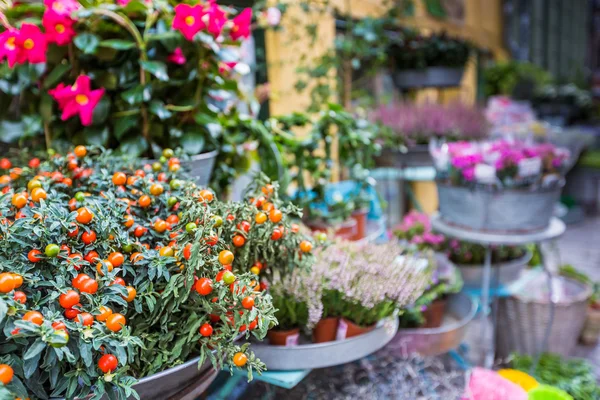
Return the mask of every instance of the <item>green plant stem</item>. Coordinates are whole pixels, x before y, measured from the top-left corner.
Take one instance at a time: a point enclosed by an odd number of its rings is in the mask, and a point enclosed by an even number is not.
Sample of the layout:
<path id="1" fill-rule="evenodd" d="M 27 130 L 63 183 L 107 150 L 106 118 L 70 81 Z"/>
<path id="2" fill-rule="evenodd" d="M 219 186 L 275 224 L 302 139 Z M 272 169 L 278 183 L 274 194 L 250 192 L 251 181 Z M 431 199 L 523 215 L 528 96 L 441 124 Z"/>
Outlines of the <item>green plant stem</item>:
<path id="1" fill-rule="evenodd" d="M 199 43 L 198 50 L 198 82 L 195 95 L 195 106 L 197 107 L 201 100 L 203 84 L 205 74 L 200 72 L 203 71 L 202 64 L 205 54 L 205 49 L 203 45 Z"/>
<path id="2" fill-rule="evenodd" d="M 45 122 L 43 124 L 44 131 L 44 135 L 46 147 L 46 150 L 49 150 L 51 147 L 51 135 L 49 123 Z"/>

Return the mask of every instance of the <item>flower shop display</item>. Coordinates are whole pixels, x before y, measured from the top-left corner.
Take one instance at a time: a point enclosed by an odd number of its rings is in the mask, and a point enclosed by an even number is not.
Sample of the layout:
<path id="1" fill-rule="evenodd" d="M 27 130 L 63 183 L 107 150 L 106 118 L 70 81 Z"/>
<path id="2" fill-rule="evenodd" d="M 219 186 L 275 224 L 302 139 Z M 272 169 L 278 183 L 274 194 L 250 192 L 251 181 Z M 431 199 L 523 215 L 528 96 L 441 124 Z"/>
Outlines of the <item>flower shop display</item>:
<path id="1" fill-rule="evenodd" d="M 555 354 L 545 353 L 540 356 L 538 360 L 528 355 L 516 354 L 512 354 L 511 367 L 517 370 L 532 374 L 532 376 L 541 384 L 531 390 L 535 390 L 542 386 L 546 387 L 550 386 L 565 392 L 570 397 L 561 397 L 566 399 L 571 398 L 577 400 L 590 400 L 600 397 L 600 387 L 597 382 L 596 375 L 593 367 L 588 361 L 581 359 L 567 359 Z M 531 397 L 537 399 L 555 398 L 562 399 L 559 397 L 542 397 L 540 393 L 540 397 Z M 535 360 L 539 361 L 534 366 Z"/>
<path id="2" fill-rule="evenodd" d="M 448 258 L 459 270 L 465 286 L 470 287 L 477 287 L 481 286 L 486 247 L 482 245 L 447 238 L 443 235 L 434 233 L 432 229 L 429 215 L 412 210 L 403 219 L 401 223 L 394 232 L 397 237 L 414 245 L 420 250 L 425 250 L 429 249 L 446 254 Z M 530 250 L 523 246 L 492 246 L 491 253 L 492 268 L 500 268 L 499 280 L 495 281 L 496 274 L 492 274 L 492 285 L 506 284 L 518 279 L 523 268 L 527 266 L 533 255 Z"/>
<path id="3" fill-rule="evenodd" d="M 262 186 L 264 201 L 271 203 L 268 220 L 263 220 L 264 211 L 255 203 L 221 203 L 213 193 L 181 178 L 181 171 L 163 166 L 159 172 L 150 166 L 135 170 L 135 162 L 79 145 L 65 157 L 55 156 L 45 162 L 33 159 L 23 168 L 3 158 L 0 182 L 0 232 L 0 345 L 3 350 L 0 361 L 3 379 L 0 389 L 2 396 L 83 398 L 90 394 L 96 399 L 108 394 L 125 399 L 137 391 L 137 380 L 164 371 L 188 376 L 190 369 L 172 368 L 191 360 L 204 370 L 226 364 L 233 368 L 247 367 L 251 378 L 252 370 L 261 372 L 265 367 L 245 345 L 234 343 L 239 336 L 263 338 L 275 320 L 271 297 L 259 283 L 258 260 L 268 260 L 271 269 L 291 270 L 310 266 L 312 245 L 308 238 L 291 226 L 287 206 L 277 201 L 271 185 Z M 170 397 L 188 383 L 172 379 L 153 383 L 155 396 Z M 163 154 L 173 166 L 179 162 L 167 148 Z"/>
<path id="4" fill-rule="evenodd" d="M 590 91 L 582 89 L 571 83 L 564 85 L 545 85 L 537 89 L 532 100 L 532 104 L 539 118 L 543 120 L 556 120 L 563 125 L 567 125 L 589 119 L 594 110 L 593 98 Z"/>
<path id="5" fill-rule="evenodd" d="M 444 33 L 425 36 L 414 30 L 404 29 L 389 48 L 390 57 L 394 62 L 394 84 L 400 89 L 409 89 L 429 87 L 448 87 L 459 86 L 463 75 L 464 68 L 469 59 L 473 46 L 466 41 L 456 38 L 451 38 Z"/>
<path id="6" fill-rule="evenodd" d="M 485 69 L 483 73 L 484 85 L 484 90 L 486 97 L 499 96 L 510 96 L 516 99 L 521 100 L 527 99 L 532 95 L 537 87 L 542 87 L 553 82 L 553 76 L 548 72 L 536 65 L 518 60 L 493 64 L 495 65 Z"/>
<path id="7" fill-rule="evenodd" d="M 241 149 L 248 142 L 259 141 L 263 151 L 273 150 L 269 138 L 248 124 L 237 110 L 236 99 L 240 94 L 233 72 L 239 60 L 236 51 L 242 41 L 251 35 L 252 9 L 241 10 L 221 6 L 214 1 L 183 4 L 135 0 L 79 2 L 75 0 L 47 0 L 43 3 L 15 3 L 3 8 L 0 58 L 4 61 L 0 74 L 0 140 L 34 148 L 61 149 L 80 143 L 111 147 L 121 153 L 159 159 L 162 149 L 182 147 L 187 157 L 181 159 L 201 185 L 206 185 L 215 164 L 231 173 L 248 163 L 250 153 Z M 222 181 L 224 171 L 214 178 Z"/>
<path id="8" fill-rule="evenodd" d="M 517 233 L 542 231 L 547 228 L 553 213 L 553 206 L 558 201 L 564 181 L 563 176 L 569 164 L 569 151 L 555 146 L 549 143 L 530 143 L 518 140 L 506 140 L 502 139 L 488 142 L 455 142 L 432 148 L 432 155 L 437 172 L 437 182 L 441 217 L 447 223 L 468 229 L 499 233 Z"/>
<path id="9" fill-rule="evenodd" d="M 303 210 L 303 221 L 314 230 L 323 231 L 333 228 L 336 234 L 347 239 L 357 240 L 364 237 L 366 212 L 372 199 L 374 181 L 370 179 L 368 169 L 373 166 L 373 156 L 381 149 L 374 139 L 378 136 L 379 127 L 365 119 L 356 117 L 338 105 L 330 104 L 314 120 L 304 114 L 297 113 L 269 120 L 268 126 L 272 131 L 281 153 L 288 155 L 284 161 L 285 175 L 281 180 L 282 190 L 285 194 L 289 184 L 295 185 L 295 191 L 290 199 Z M 332 182 L 340 179 L 353 187 L 344 195 L 338 190 L 331 190 Z M 339 170 L 334 169 L 335 159 L 339 162 Z"/>

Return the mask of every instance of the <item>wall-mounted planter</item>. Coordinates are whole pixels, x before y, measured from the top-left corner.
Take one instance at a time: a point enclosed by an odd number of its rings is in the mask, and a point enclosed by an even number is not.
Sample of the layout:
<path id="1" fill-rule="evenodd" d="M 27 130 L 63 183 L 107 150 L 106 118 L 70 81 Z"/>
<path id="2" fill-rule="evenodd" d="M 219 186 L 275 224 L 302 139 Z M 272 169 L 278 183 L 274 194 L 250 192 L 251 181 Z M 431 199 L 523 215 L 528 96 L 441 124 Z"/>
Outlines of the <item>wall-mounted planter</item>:
<path id="1" fill-rule="evenodd" d="M 430 67 L 420 70 L 396 70 L 394 73 L 393 78 L 395 86 L 399 89 L 415 89 L 433 87 L 445 88 L 446 87 L 455 87 L 460 86 L 464 70 L 462 67 L 457 68 L 447 67 Z"/>

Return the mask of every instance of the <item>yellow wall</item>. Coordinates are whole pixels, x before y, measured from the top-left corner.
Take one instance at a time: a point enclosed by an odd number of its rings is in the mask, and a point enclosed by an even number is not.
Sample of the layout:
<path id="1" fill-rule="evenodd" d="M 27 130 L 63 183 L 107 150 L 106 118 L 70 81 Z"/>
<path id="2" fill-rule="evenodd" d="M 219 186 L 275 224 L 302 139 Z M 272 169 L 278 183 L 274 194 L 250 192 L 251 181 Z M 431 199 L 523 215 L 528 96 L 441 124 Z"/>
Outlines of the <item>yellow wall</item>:
<path id="1" fill-rule="evenodd" d="M 293 88 L 297 80 L 296 68 L 302 65 L 301 55 L 309 53 L 312 59 L 332 48 L 335 36 L 335 22 L 332 13 L 321 13 L 307 14 L 298 7 L 300 0 L 290 0 L 288 10 L 282 21 L 282 29 L 276 32 L 268 30 L 266 40 L 266 47 L 269 81 L 271 85 L 272 98 L 270 102 L 270 115 L 279 115 L 295 111 L 304 111 L 310 103 L 309 88 L 300 94 Z M 507 58 L 507 53 L 503 46 L 501 0 L 465 0 L 465 15 L 463 23 L 458 23 L 434 19 L 428 15 L 421 0 L 414 0 L 415 12 L 413 17 L 401 19 L 403 24 L 420 28 L 424 33 L 444 31 L 453 36 L 458 36 L 472 41 L 479 47 L 490 51 L 499 59 Z M 465 102 L 474 102 L 476 94 L 476 66 L 474 61 L 468 64 L 461 87 L 457 89 L 436 90 L 432 89 L 422 91 L 419 95 L 420 100 L 426 98 L 432 101 L 446 102 L 458 98 Z M 386 0 L 331 0 L 332 8 L 337 8 L 344 16 L 350 9 L 350 14 L 357 18 L 380 15 L 386 11 Z M 303 27 L 309 23 L 317 23 L 319 33 L 317 42 L 312 47 Z"/>

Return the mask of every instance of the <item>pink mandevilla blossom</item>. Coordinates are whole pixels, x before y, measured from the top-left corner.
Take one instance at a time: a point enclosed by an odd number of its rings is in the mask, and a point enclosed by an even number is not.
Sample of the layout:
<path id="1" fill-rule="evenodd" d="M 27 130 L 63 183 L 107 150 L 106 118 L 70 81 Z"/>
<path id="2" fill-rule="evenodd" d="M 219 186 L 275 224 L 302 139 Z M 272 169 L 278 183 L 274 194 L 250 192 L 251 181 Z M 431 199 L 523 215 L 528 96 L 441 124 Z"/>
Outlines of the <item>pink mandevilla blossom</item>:
<path id="1" fill-rule="evenodd" d="M 210 2 L 207 10 L 203 20 L 206 19 L 207 31 L 210 33 L 216 38 L 220 35 L 224 26 L 227 21 L 227 17 L 225 11 L 215 2 Z"/>
<path id="2" fill-rule="evenodd" d="M 182 65 L 186 63 L 186 58 L 181 48 L 179 47 L 175 49 L 173 53 L 169 55 L 167 59 L 170 62 L 178 65 Z"/>
<path id="3" fill-rule="evenodd" d="M 78 1 L 74 0 L 44 0 L 44 4 L 49 12 L 51 10 L 60 15 L 66 16 L 70 16 L 73 12 L 78 10 L 81 7 Z"/>
<path id="4" fill-rule="evenodd" d="M 178 4 L 175 8 L 175 16 L 172 25 L 173 29 L 179 30 L 187 40 L 191 41 L 197 33 L 206 28 L 206 24 L 204 21 L 204 17 L 206 13 L 202 5 L 197 5 L 193 6 L 186 4 Z"/>
<path id="5" fill-rule="evenodd" d="M 49 43 L 55 43 L 60 46 L 69 44 L 76 35 L 76 33 L 73 27 L 75 21 L 67 15 L 62 15 L 57 13 L 51 9 L 48 9 L 43 16 L 42 23 L 46 33 L 46 37 Z"/>
<path id="6" fill-rule="evenodd" d="M 28 23 L 23 23 L 19 32 L 16 38 L 16 44 L 18 49 L 17 56 L 17 63 L 21 64 L 27 62 L 27 61 L 33 64 L 38 63 L 42 63 L 46 61 L 47 40 L 46 37 L 36 25 Z"/>
<path id="7" fill-rule="evenodd" d="M 237 64 L 237 62 L 219 62 L 219 73 L 221 74 L 228 73 L 234 69 Z"/>
<path id="8" fill-rule="evenodd" d="M 18 36 L 19 32 L 13 29 L 5 31 L 0 34 L 0 60 L 7 60 L 10 68 L 11 68 L 17 63 L 18 55 L 19 50 L 17 46 L 16 40 Z"/>
<path id="9" fill-rule="evenodd" d="M 87 126 L 91 125 L 94 110 L 104 94 L 104 88 L 91 90 L 91 81 L 89 77 L 85 75 L 80 75 L 77 79 L 74 85 L 67 86 L 61 85 L 57 86 L 54 90 L 49 91 L 49 94 L 57 101 L 62 112 L 61 119 L 64 121 L 78 114 L 82 125 Z"/>
<path id="10" fill-rule="evenodd" d="M 238 15 L 232 20 L 233 24 L 232 29 L 231 27 L 230 35 L 233 40 L 237 40 L 241 38 L 248 38 L 250 35 L 250 28 L 252 17 L 252 8 L 246 8 Z"/>

